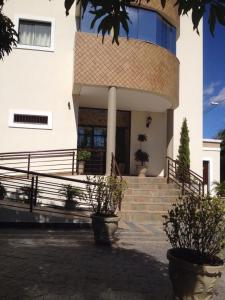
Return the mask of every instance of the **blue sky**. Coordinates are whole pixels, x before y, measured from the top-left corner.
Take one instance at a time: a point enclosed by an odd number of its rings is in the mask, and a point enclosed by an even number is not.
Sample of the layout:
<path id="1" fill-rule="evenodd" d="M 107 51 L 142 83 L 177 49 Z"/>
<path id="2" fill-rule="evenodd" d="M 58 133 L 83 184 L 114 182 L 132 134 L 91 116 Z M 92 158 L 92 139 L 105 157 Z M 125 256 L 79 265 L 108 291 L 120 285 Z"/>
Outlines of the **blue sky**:
<path id="1" fill-rule="evenodd" d="M 205 17 L 204 22 L 204 138 L 213 138 L 220 129 L 225 129 L 225 27 L 220 26 L 216 26 L 215 37 L 212 37 L 208 26 L 207 20 Z M 218 103 L 217 105 L 213 105 L 209 103 Z"/>

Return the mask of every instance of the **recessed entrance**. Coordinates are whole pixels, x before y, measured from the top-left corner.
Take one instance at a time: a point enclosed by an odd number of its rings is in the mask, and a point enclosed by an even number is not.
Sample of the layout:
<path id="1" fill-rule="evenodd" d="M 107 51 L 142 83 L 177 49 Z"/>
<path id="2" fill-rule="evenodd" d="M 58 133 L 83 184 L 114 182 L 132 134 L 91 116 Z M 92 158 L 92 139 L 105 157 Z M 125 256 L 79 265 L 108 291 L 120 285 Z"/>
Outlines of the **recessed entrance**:
<path id="1" fill-rule="evenodd" d="M 91 174 L 105 174 L 106 162 L 106 155 L 107 133 L 107 110 L 103 109 L 84 108 L 80 108 L 79 111 L 78 134 L 78 149 L 84 149 L 92 151 L 92 156 L 90 162 L 87 164 L 85 172 Z M 117 119 L 116 142 L 116 159 L 119 165 L 120 170 L 122 174 L 129 174 L 130 162 L 130 112 L 126 111 L 117 111 Z"/>

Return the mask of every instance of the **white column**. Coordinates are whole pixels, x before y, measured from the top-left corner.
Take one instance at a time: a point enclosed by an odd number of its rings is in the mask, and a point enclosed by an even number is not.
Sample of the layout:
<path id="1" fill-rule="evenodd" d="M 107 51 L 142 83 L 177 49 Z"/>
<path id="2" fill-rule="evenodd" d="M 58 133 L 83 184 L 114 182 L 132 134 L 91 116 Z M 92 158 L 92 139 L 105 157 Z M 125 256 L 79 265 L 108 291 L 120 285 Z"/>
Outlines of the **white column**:
<path id="1" fill-rule="evenodd" d="M 111 167 L 111 153 L 115 154 L 116 140 L 116 87 L 109 87 L 108 94 L 108 109 L 107 128 L 107 135 L 106 164 L 106 175 L 110 175 Z"/>

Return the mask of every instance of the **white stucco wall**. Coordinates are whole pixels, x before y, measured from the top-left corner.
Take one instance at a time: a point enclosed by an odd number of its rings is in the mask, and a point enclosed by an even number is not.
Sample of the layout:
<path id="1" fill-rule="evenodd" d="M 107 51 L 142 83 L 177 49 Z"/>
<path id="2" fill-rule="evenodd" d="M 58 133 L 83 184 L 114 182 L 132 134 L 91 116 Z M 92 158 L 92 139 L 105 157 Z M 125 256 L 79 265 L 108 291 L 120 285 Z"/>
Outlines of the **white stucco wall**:
<path id="1" fill-rule="evenodd" d="M 76 124 L 72 94 L 73 80 L 74 46 L 75 26 L 75 10 L 71 10 L 70 15 L 66 18 L 63 2 L 58 0 L 52 1 L 41 0 L 35 1 L 25 0 L 16 1 L 10 0 L 5 3 L 5 12 L 13 21 L 18 16 L 28 16 L 40 18 L 42 17 L 53 18 L 55 21 L 55 48 L 54 52 L 50 52 L 19 49 L 14 49 L 10 55 L 0 62 L 0 78 L 1 86 L 0 90 L 1 108 L 0 128 L 1 136 L 0 152 L 65 148 L 75 148 L 77 140 L 76 129 Z M 26 110 L 31 111 L 43 111 L 52 112 L 53 116 L 53 130 L 13 128 L 8 127 L 10 109 Z M 70 110 L 67 104 L 70 103 Z"/>
<path id="2" fill-rule="evenodd" d="M 200 36 L 195 32 L 193 32 L 193 27 L 191 17 L 182 16 L 180 20 L 180 36 L 177 42 L 177 56 L 180 61 L 180 66 L 179 107 L 174 112 L 174 158 L 177 157 L 180 140 L 180 132 L 183 120 L 186 116 L 189 130 L 190 142 L 190 147 L 191 169 L 201 175 L 202 175 L 202 143 L 203 121 L 202 117 L 203 113 L 203 37 L 202 24 L 199 25 Z"/>
<path id="3" fill-rule="evenodd" d="M 142 150 L 148 153 L 151 158 L 147 164 L 149 169 L 148 171 L 148 175 L 157 176 L 164 176 L 164 171 L 166 159 L 166 126 L 167 118 L 166 113 L 152 113 L 137 111 L 131 111 L 131 147 L 130 158 L 131 174 L 136 174 L 136 165 L 137 163 L 134 159 L 134 153 L 140 148 L 140 144 L 137 139 L 138 134 L 145 134 L 147 137 L 147 142 L 142 142 Z M 149 128 L 146 128 L 146 118 L 150 115 L 152 118 L 152 122 Z"/>

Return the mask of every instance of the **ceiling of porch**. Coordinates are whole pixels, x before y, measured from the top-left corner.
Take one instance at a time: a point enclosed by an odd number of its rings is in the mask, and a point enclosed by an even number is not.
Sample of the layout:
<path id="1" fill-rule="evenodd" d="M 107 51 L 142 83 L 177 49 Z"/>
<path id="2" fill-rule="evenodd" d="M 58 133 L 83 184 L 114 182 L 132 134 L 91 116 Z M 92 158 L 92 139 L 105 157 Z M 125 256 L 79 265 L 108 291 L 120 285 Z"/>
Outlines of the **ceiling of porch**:
<path id="1" fill-rule="evenodd" d="M 122 88 L 117 88 L 117 110 L 140 111 L 163 112 L 172 107 L 172 105 L 165 97 L 157 95 L 152 93 L 134 90 Z M 108 92 L 108 88 L 103 87 L 91 86 L 83 86 L 79 88 L 79 94 L 75 95 L 75 100 L 78 102 L 80 107 L 98 108 L 102 108 L 107 109 Z"/>

